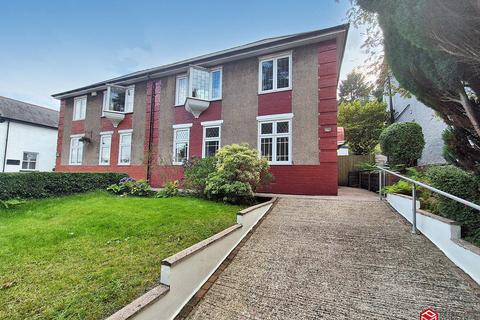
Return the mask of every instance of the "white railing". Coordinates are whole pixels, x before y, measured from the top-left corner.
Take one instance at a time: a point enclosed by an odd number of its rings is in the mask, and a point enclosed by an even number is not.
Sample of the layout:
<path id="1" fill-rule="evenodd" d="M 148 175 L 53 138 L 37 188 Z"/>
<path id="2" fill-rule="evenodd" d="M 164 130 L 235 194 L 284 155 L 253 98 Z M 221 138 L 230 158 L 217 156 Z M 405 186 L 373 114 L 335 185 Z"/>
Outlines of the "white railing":
<path id="1" fill-rule="evenodd" d="M 424 188 L 448 198 L 480 211 L 480 205 L 473 203 L 428 185 L 404 176 L 380 166 L 376 166 L 379 170 L 379 195 L 381 200 L 383 199 L 384 195 L 381 187 L 386 185 L 386 173 L 391 174 L 411 183 L 412 185 L 412 233 L 417 233 L 416 218 L 416 210 L 417 212 L 416 203 L 417 198 L 416 189 L 417 186 Z"/>

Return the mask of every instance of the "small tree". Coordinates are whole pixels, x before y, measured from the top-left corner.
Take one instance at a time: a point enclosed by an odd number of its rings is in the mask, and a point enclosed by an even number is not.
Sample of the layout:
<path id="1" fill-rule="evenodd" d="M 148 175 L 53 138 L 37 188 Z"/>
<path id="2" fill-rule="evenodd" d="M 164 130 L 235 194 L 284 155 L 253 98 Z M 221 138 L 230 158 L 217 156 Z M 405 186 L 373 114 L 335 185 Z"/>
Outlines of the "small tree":
<path id="1" fill-rule="evenodd" d="M 340 104 L 338 118 L 338 122 L 339 126 L 343 126 L 345 130 L 345 138 L 348 143 L 349 147 L 354 154 L 360 154 L 360 155 L 372 153 L 378 142 L 379 137 L 384 127 L 388 117 L 385 104 L 376 100 L 362 103 L 363 102 L 357 100 L 353 102 L 345 102 Z"/>
<path id="2" fill-rule="evenodd" d="M 215 165 L 215 171 L 209 174 L 206 182 L 205 193 L 208 198 L 233 203 L 247 203 L 253 201 L 256 189 L 270 176 L 268 161 L 264 158 L 260 158 L 257 150 L 251 148 L 246 144 L 233 144 L 220 148 L 215 156 L 216 160 Z"/>
<path id="3" fill-rule="evenodd" d="M 348 78 L 340 82 L 339 91 L 340 102 L 352 102 L 358 100 L 367 101 L 372 93 L 373 86 L 368 83 L 365 77 L 362 73 L 357 72 L 354 70 L 346 76 Z"/>
<path id="4" fill-rule="evenodd" d="M 394 165 L 404 165 L 408 167 L 415 166 L 418 159 L 422 156 L 422 152 L 425 144 L 424 138 L 421 126 L 413 122 L 403 122 L 401 123 L 395 123 L 386 128 L 380 135 L 380 143 L 383 154 L 387 156 L 389 164 Z"/>

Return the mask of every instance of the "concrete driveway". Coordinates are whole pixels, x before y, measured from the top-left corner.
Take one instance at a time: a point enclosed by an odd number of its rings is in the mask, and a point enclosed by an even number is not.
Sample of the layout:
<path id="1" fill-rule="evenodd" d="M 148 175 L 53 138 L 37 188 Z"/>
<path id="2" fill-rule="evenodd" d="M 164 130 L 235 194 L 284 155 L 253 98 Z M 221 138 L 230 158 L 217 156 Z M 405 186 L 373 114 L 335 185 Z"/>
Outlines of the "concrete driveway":
<path id="1" fill-rule="evenodd" d="M 237 255 L 189 315 L 188 319 L 419 319 L 420 312 L 429 306 L 440 312 L 440 319 L 480 319 L 480 290 L 431 243 L 423 236 L 410 234 L 410 227 L 384 203 L 378 200 L 370 193 L 344 194 L 339 197 L 298 198 L 294 197 L 281 198 L 274 208 L 239 251 Z"/>

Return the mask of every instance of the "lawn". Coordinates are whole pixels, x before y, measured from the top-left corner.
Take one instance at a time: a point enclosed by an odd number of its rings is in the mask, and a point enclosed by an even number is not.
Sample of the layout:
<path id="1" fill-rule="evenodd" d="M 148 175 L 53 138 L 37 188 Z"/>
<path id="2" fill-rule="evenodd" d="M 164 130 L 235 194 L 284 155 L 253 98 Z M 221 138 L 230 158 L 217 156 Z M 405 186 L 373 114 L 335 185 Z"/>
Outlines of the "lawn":
<path id="1" fill-rule="evenodd" d="M 161 260 L 232 225 L 239 207 L 185 197 L 161 199 L 149 198 L 124 198 L 112 196 L 103 192 L 98 192 L 52 199 L 36 200 L 13 209 L 0 209 L 0 319 L 101 319 L 119 309 L 159 282 Z"/>

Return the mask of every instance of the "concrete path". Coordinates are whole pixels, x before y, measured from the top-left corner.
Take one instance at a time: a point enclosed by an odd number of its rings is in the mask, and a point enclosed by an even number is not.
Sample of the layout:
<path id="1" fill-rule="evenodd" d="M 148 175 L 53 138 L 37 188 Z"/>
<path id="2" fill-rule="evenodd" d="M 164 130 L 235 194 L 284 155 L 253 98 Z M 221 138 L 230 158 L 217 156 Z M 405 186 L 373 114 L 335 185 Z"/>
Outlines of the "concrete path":
<path id="1" fill-rule="evenodd" d="M 480 290 L 430 242 L 422 235 L 410 235 L 410 227 L 385 204 L 368 193 L 357 197 L 303 198 L 285 197 L 280 199 L 277 205 L 256 230 L 192 312 L 188 319 L 384 319 L 419 319 L 420 312 L 429 306 L 440 312 L 440 319 L 480 319 Z"/>

